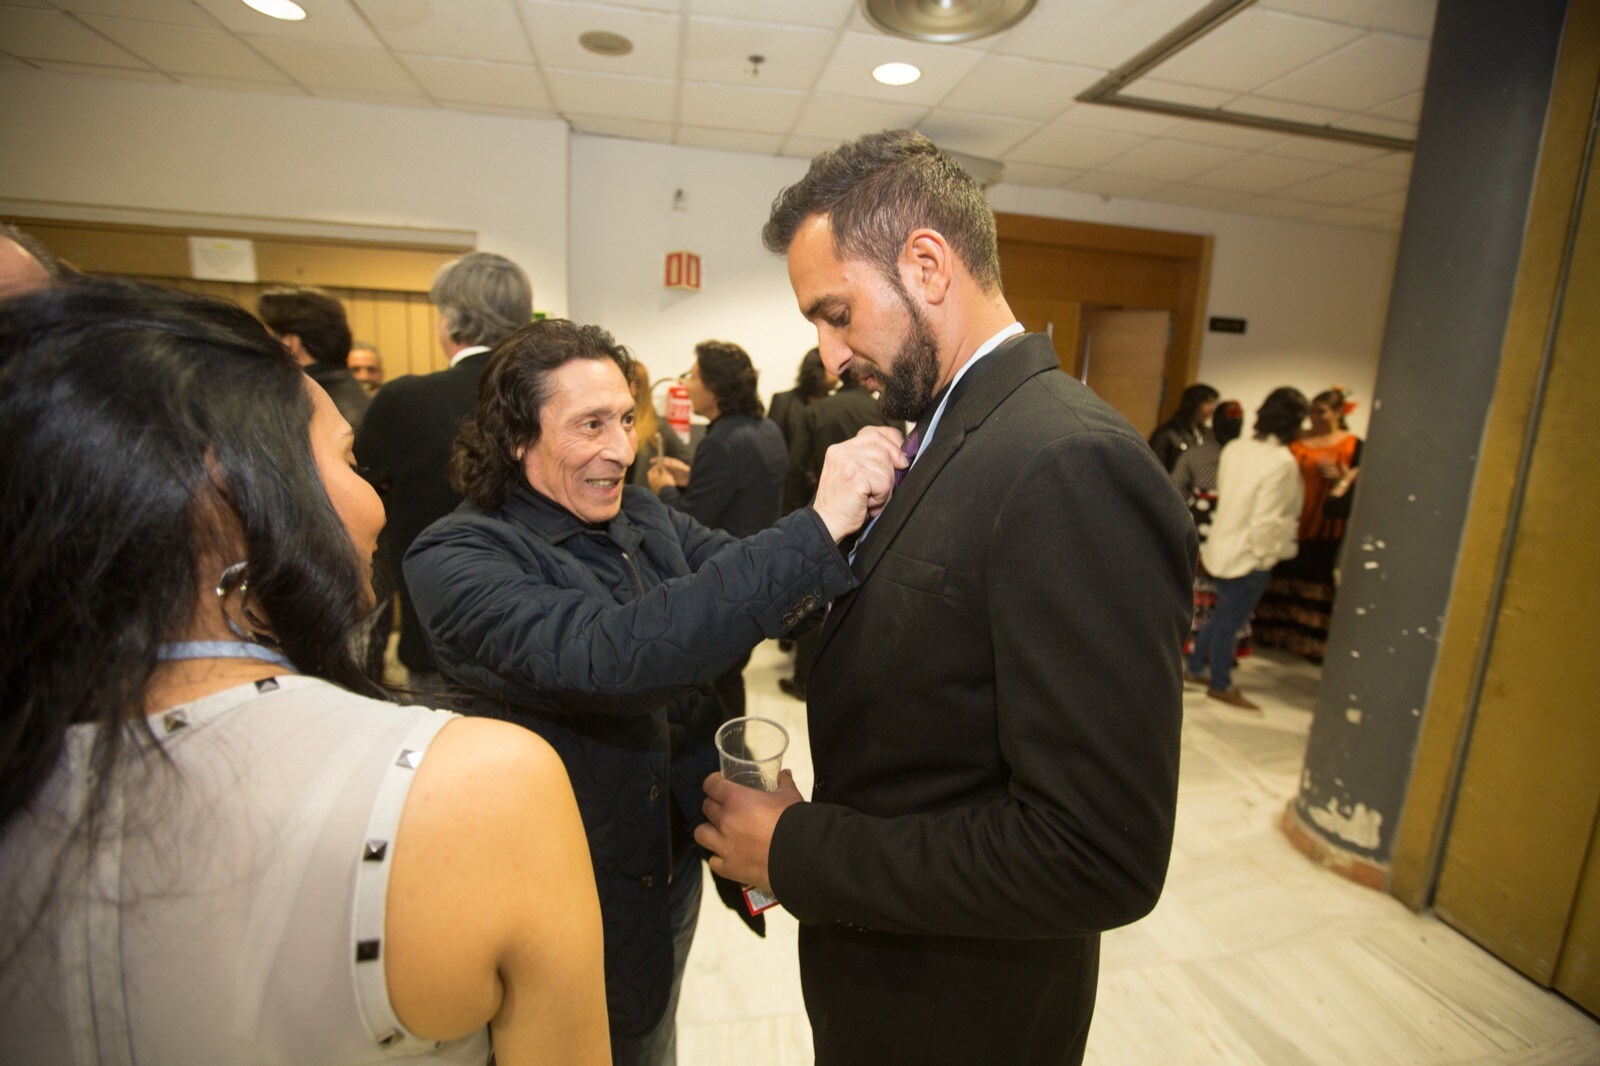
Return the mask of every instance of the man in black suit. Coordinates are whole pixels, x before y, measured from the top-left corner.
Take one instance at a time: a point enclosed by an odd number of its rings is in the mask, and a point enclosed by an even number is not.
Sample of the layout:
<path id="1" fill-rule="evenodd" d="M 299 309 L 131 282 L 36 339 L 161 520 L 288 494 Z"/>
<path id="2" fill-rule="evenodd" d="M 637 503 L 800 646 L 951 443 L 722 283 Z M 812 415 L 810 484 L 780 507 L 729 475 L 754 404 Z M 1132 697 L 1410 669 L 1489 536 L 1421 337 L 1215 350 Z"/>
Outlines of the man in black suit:
<path id="1" fill-rule="evenodd" d="M 436 311 L 436 334 L 450 367 L 428 375 L 399 377 L 385 384 L 374 397 L 354 443 L 355 457 L 384 501 L 388 520 L 380 546 L 380 562 L 400 596 L 401 630 L 397 657 L 417 681 L 437 672 L 403 578 L 400 562 L 416 537 L 431 523 L 454 510 L 463 499 L 450 482 L 450 456 L 460 420 L 473 417 L 478 384 L 492 346 L 532 319 L 532 287 L 526 275 L 514 262 L 493 253 L 473 252 L 445 264 L 437 272 L 429 294 Z"/>
<path id="2" fill-rule="evenodd" d="M 847 368 L 839 375 L 840 385 L 836 392 L 815 401 L 803 410 L 790 450 L 791 477 L 798 470 L 803 484 L 799 505 L 804 506 L 814 495 L 827 449 L 833 445 L 854 438 L 864 427 L 889 425 L 871 392 L 859 382 L 851 369 Z M 799 700 L 806 700 L 815 652 L 821 637 L 821 627 L 815 627 L 795 640 L 795 668 L 792 678 L 779 678 L 779 688 Z"/>
<path id="3" fill-rule="evenodd" d="M 786 253 L 790 279 L 831 370 L 851 367 L 880 390 L 884 414 L 912 422 L 913 465 L 852 552 L 858 588 L 836 600 L 827 616 L 810 690 L 809 725 L 816 776 L 810 803 L 786 779 L 775 794 L 746 789 L 711 775 L 700 842 L 716 853 L 713 871 L 771 890 L 799 920 L 802 981 L 819 1063 L 1080 1063 L 1095 998 L 1100 932 L 1139 919 L 1155 905 L 1166 874 L 1175 810 L 1181 712 L 1180 648 L 1187 629 L 1197 539 L 1185 508 L 1148 446 L 1118 413 L 1061 370 L 1048 338 L 1023 333 L 1001 291 L 994 220 L 979 186 L 919 133 L 896 131 L 866 136 L 816 158 L 805 178 L 779 195 L 763 235 L 769 248 Z"/>

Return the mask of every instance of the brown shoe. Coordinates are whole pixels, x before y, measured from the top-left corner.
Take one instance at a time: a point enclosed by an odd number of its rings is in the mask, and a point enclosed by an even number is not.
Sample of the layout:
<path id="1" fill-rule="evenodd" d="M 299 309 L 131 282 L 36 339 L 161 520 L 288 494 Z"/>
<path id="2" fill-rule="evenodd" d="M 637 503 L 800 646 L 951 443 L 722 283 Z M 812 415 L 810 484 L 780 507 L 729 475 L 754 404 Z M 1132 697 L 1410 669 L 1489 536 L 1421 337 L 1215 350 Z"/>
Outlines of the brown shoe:
<path id="1" fill-rule="evenodd" d="M 1192 673 L 1188 670 L 1184 668 L 1183 675 L 1183 681 L 1190 684 L 1203 685 L 1208 685 L 1207 677 Z"/>
<path id="2" fill-rule="evenodd" d="M 1227 704 L 1246 713 L 1259 716 L 1265 714 L 1260 707 L 1243 696 L 1237 686 L 1224 691 L 1208 688 L 1206 693 L 1207 697 Z"/>

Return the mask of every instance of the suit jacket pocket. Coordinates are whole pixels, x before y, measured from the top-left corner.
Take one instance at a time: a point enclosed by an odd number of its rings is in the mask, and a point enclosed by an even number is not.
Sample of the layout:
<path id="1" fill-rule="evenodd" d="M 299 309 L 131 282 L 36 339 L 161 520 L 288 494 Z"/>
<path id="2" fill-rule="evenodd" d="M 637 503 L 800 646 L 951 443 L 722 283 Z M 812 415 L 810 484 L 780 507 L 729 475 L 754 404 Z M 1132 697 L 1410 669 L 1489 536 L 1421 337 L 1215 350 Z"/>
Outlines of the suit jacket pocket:
<path id="1" fill-rule="evenodd" d="M 887 549 L 875 567 L 877 575 L 890 582 L 936 596 L 944 594 L 946 569 L 943 565 L 924 561 Z"/>

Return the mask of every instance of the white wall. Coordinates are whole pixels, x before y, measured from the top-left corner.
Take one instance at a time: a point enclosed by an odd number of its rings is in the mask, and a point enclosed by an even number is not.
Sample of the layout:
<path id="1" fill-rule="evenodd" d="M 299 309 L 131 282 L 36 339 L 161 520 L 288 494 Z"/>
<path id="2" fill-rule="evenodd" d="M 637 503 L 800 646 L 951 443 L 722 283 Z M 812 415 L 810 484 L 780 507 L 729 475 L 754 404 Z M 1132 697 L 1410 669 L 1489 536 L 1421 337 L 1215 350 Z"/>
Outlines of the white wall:
<path id="1" fill-rule="evenodd" d="M 798 314 L 782 261 L 761 248 L 759 234 L 776 191 L 804 174 L 806 162 L 577 135 L 572 147 L 573 316 L 604 325 L 647 362 L 656 378 L 688 368 L 694 342 L 711 337 L 735 341 L 747 349 L 760 370 L 764 395 L 791 386 L 799 357 L 816 342 L 814 332 Z M 1199 378 L 1253 409 L 1276 385 L 1293 384 L 1311 395 L 1335 382 L 1355 390 L 1360 406 L 1350 422 L 1365 433 L 1396 243 L 1393 234 L 1091 196 L 1001 184 L 989 196 L 997 210 L 1216 235 L 1208 314 L 1248 319 L 1245 335 L 1204 334 Z M 661 284 L 664 254 L 680 248 L 701 254 L 706 272 L 700 293 L 668 292 Z M 672 210 L 673 193 L 683 188 L 688 210 Z"/>
<path id="2" fill-rule="evenodd" d="M 1297 386 L 1310 397 L 1336 383 L 1354 391 L 1357 408 L 1350 418 L 1351 429 L 1364 437 L 1372 400 L 1397 242 L 1396 234 L 1129 200 L 1100 198 L 1070 192 L 1001 184 L 990 191 L 995 210 L 1212 235 L 1215 239 L 1207 315 L 1247 319 L 1245 334 L 1203 333 L 1197 379 L 1218 388 L 1224 398 L 1239 399 L 1251 413 L 1274 387 Z"/>
<path id="3" fill-rule="evenodd" d="M 799 360 L 816 342 L 815 329 L 799 314 L 782 259 L 764 250 L 759 235 L 776 192 L 805 174 L 806 161 L 699 149 L 578 134 L 572 137 L 572 311 L 574 319 L 603 325 L 645 362 L 656 379 L 686 370 L 693 362 L 693 345 L 705 339 L 729 340 L 744 347 L 757 367 L 763 396 L 792 387 Z M 664 288 L 664 256 L 675 249 L 696 252 L 702 257 L 702 289 L 696 293 Z M 673 210 L 674 193 L 682 188 L 686 210 Z"/>
<path id="4" fill-rule="evenodd" d="M 244 93 L 0 68 L 0 197 L 17 200 L 321 222 L 475 231 L 479 249 L 501 253 L 520 263 L 533 280 L 536 307 L 557 314 L 567 313 L 568 133 L 565 123 L 279 95 Z"/>

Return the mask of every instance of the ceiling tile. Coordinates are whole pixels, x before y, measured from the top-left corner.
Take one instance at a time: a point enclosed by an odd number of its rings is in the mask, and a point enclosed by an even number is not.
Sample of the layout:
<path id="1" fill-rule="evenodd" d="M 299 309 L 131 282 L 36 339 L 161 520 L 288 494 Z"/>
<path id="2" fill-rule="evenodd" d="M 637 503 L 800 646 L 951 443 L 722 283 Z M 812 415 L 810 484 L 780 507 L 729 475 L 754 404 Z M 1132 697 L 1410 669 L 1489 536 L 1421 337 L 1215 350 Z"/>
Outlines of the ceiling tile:
<path id="1" fill-rule="evenodd" d="M 549 111 L 554 107 L 536 68 L 530 65 L 499 64 L 429 56 L 402 56 L 401 60 L 432 97 L 440 102 L 465 103 L 507 108 Z"/>
<path id="2" fill-rule="evenodd" d="M 1206 6 L 1208 0 L 1073 0 L 1071 3 L 1039 4 L 1023 21 L 1000 37 L 991 50 L 1001 54 L 1018 55 L 1108 70 L 1122 64 Z"/>
<path id="3" fill-rule="evenodd" d="M 941 102 L 942 106 L 967 111 L 1006 115 L 1043 121 L 1054 118 L 1071 105 L 1074 97 L 1103 77 L 1104 71 L 1012 57 L 990 55 L 983 58 Z"/>
<path id="4" fill-rule="evenodd" d="M 815 94 L 808 101 L 793 132 L 806 137 L 831 139 L 835 142 L 856 137 L 864 133 L 887 129 L 914 128 L 929 110 L 922 105 L 893 103 Z"/>
<path id="5" fill-rule="evenodd" d="M 813 86 L 837 39 L 836 33 L 815 29 L 772 24 L 693 18 L 686 25 L 682 75 L 688 81 L 726 83 L 772 89 L 808 90 Z M 750 55 L 762 55 L 765 59 L 756 75 L 751 75 Z"/>
<path id="6" fill-rule="evenodd" d="M 544 0 L 522 0 L 522 8 L 535 53 L 543 67 L 587 71 L 613 75 L 632 74 L 669 78 L 677 76 L 680 20 L 678 15 L 631 9 L 555 3 Z M 623 56 L 603 56 L 590 53 L 579 44 L 580 35 L 597 29 L 621 35 L 633 43 L 633 51 Z"/>
<path id="7" fill-rule="evenodd" d="M 219 22 L 189 0 L 58 0 L 56 6 L 74 13 L 117 16 L 156 22 L 207 28 L 218 28 Z"/>
<path id="8" fill-rule="evenodd" d="M 1259 96 L 1352 111 L 1363 111 L 1422 88 L 1428 51 L 1427 43 L 1416 39 L 1385 34 L 1370 34 L 1349 45 L 1261 88 Z"/>
<path id="9" fill-rule="evenodd" d="M 396 51 L 516 63 L 528 63 L 532 57 L 522 25 L 513 6 L 504 0 L 451 0 L 447 3 L 396 3 L 383 0 L 353 0 L 388 46 Z"/>
<path id="10" fill-rule="evenodd" d="M 84 14 L 83 20 L 103 34 L 156 67 L 173 74 L 189 74 L 263 82 L 287 83 L 289 79 L 238 38 L 222 29 L 206 29 Z"/>
<path id="11" fill-rule="evenodd" d="M 1304 217 L 1309 221 L 1348 226 L 1371 226 L 1388 222 L 1392 216 L 1383 213 L 1347 207 L 1315 209 Z"/>
<path id="12" fill-rule="evenodd" d="M 634 120 L 650 123 L 673 123 L 677 83 L 670 80 L 559 70 L 546 70 L 546 78 L 550 92 L 562 114 Z"/>
<path id="13" fill-rule="evenodd" d="M 1149 136 L 1158 136 L 1172 130 L 1184 121 L 1165 114 L 1112 105 L 1076 103 L 1056 120 L 1065 124 Z"/>
<path id="14" fill-rule="evenodd" d="M 301 84 L 314 90 L 394 97 L 423 97 L 419 88 L 393 56 L 385 51 L 287 40 L 280 38 L 246 38 L 254 47 Z"/>
<path id="15" fill-rule="evenodd" d="M 686 124 L 709 129 L 749 131 L 773 134 L 786 134 L 793 126 L 806 99 L 806 93 L 714 84 L 685 83 L 683 87 L 679 120 Z"/>
<path id="16" fill-rule="evenodd" d="M 1257 155 L 1229 164 L 1192 179 L 1194 185 L 1234 190 L 1243 193 L 1261 194 L 1292 185 L 1326 174 L 1333 169 L 1331 165 L 1268 155 Z"/>
<path id="17" fill-rule="evenodd" d="M 1265 216 L 1285 218 L 1302 218 L 1318 208 L 1310 204 L 1267 198 L 1256 198 L 1239 201 L 1231 206 L 1229 210 Z"/>
<path id="18" fill-rule="evenodd" d="M 1282 141 L 1264 150 L 1269 154 L 1318 162 L 1327 162 L 1345 165 L 1363 163 L 1391 154 L 1389 150 L 1344 142 L 1333 141 L 1305 136 L 1287 136 Z"/>
<path id="19" fill-rule="evenodd" d="M 256 82 L 232 78 L 176 74 L 176 80 L 184 84 L 207 89 L 244 92 L 269 93 L 304 96 L 308 95 L 305 89 L 287 80 L 280 82 Z"/>
<path id="20" fill-rule="evenodd" d="M 835 139 L 791 135 L 785 140 L 780 154 L 791 157 L 808 159 L 838 146 L 840 142 Z"/>
<path id="21" fill-rule="evenodd" d="M 1282 11 L 1293 12 L 1365 28 L 1385 30 L 1421 38 L 1431 36 L 1437 0 L 1263 0 L 1261 7 Z"/>
<path id="22" fill-rule="evenodd" d="M 1079 127 L 1054 124 L 1043 129 L 1005 154 L 1007 160 L 1090 170 L 1148 142 L 1146 138 Z"/>
<path id="23" fill-rule="evenodd" d="M 505 106 L 458 101 L 441 101 L 440 106 L 445 109 L 465 113 L 522 118 L 535 118 L 560 121 L 563 117 L 553 110 L 515 106 Z"/>
<path id="24" fill-rule="evenodd" d="M 1070 180 L 1081 175 L 1081 171 L 1075 169 L 1043 166 L 1035 164 L 1015 162 L 1006 162 L 1001 178 L 1001 184 L 1016 184 L 1043 187 L 1058 187 Z"/>
<path id="25" fill-rule="evenodd" d="M 1279 195 L 1286 198 L 1319 203 L 1341 205 L 1404 189 L 1406 182 L 1401 176 L 1353 168 L 1347 168 L 1278 191 Z"/>
<path id="26" fill-rule="evenodd" d="M 381 42 L 368 28 L 365 21 L 348 0 L 295 0 L 307 11 L 307 18 L 297 22 L 288 22 L 260 14 L 237 0 L 193 0 L 230 30 L 246 35 L 284 38 L 299 42 L 374 48 L 381 47 Z"/>
<path id="27" fill-rule="evenodd" d="M 1099 196 L 1139 199 L 1167 184 L 1162 181 L 1107 173 L 1100 170 L 1082 175 L 1065 183 L 1064 187 L 1072 191 Z"/>
<path id="28" fill-rule="evenodd" d="M 682 9 L 682 0 L 603 0 L 609 4 L 674 13 L 679 13 Z"/>
<path id="29" fill-rule="evenodd" d="M 798 24 L 835 30 L 842 28 L 856 9 L 857 0 L 752 0 L 688 0 L 689 11 L 696 17 L 704 15 L 752 19 L 773 22 Z"/>
<path id="30" fill-rule="evenodd" d="M 1153 141 L 1105 164 L 1104 169 L 1113 173 L 1166 181 L 1183 181 L 1192 176 L 1242 158 L 1243 153 L 1230 149 L 1173 141 Z"/>
<path id="31" fill-rule="evenodd" d="M 1381 156 L 1363 161 L 1358 165 L 1363 169 L 1370 169 L 1409 177 L 1412 168 L 1413 154 L 1407 151 L 1394 151 Z"/>
<path id="32" fill-rule="evenodd" d="M 153 70 L 103 66 L 47 60 L 33 60 L 34 64 L 42 69 L 62 73 L 114 78 L 150 82 L 161 82 L 171 84 L 172 80 L 169 76 Z"/>
<path id="33" fill-rule="evenodd" d="M 314 89 L 312 95 L 321 98 L 411 108 L 435 108 L 435 104 L 418 90 L 411 94 L 374 92 L 340 89 Z"/>
<path id="34" fill-rule="evenodd" d="M 1357 115 L 1345 117 L 1333 123 L 1334 127 L 1406 140 L 1414 140 L 1417 134 L 1417 127 L 1415 123 L 1377 117 L 1370 115 Z"/>
<path id="35" fill-rule="evenodd" d="M 1252 151 L 1259 151 L 1281 142 L 1285 135 L 1281 133 L 1225 123 L 1200 120 L 1190 120 L 1182 123 L 1165 136 L 1170 139 Z"/>
<path id="36" fill-rule="evenodd" d="M 1139 78 L 1120 89 L 1120 94 L 1130 96 L 1211 109 L 1222 107 L 1237 97 L 1237 92 L 1205 88 L 1173 82 L 1147 76 Z"/>
<path id="37" fill-rule="evenodd" d="M 1228 110 L 1241 113 L 1319 126 L 1328 125 L 1349 112 L 1251 96 L 1246 96 L 1235 100 L 1229 105 Z"/>
<path id="38" fill-rule="evenodd" d="M 817 92 L 876 99 L 896 103 L 916 103 L 930 105 L 940 102 L 984 57 L 984 53 L 973 49 L 909 41 L 880 34 L 847 33 L 837 44 L 816 85 Z M 880 84 L 871 75 L 875 67 L 888 62 L 912 63 L 922 71 L 921 77 L 910 85 L 892 86 Z"/>
<path id="39" fill-rule="evenodd" d="M 0 7 L 0 44 L 12 55 L 31 60 L 43 60 L 90 65 L 141 68 L 147 64 L 65 13 L 54 11 Z"/>
<path id="40" fill-rule="evenodd" d="M 1154 68 L 1153 73 L 1161 79 L 1216 89 L 1250 92 L 1362 36 L 1360 29 L 1275 12 L 1249 9 L 1240 13 Z"/>
<path id="41" fill-rule="evenodd" d="M 984 157 L 998 157 L 1040 128 L 1039 123 L 991 115 L 979 115 L 940 108 L 922 120 L 917 128 L 942 148 Z"/>
<path id="42" fill-rule="evenodd" d="M 1415 124 L 1419 121 L 1422 101 L 1422 92 L 1411 93 L 1369 110 L 1369 114 L 1381 117 L 1401 120 Z"/>
<path id="43" fill-rule="evenodd" d="M 785 140 L 782 134 L 710 129 L 693 126 L 680 126 L 675 143 L 684 146 L 763 155 L 775 155 Z"/>
<path id="44" fill-rule="evenodd" d="M 618 137 L 637 140 L 671 143 L 673 128 L 671 124 L 651 122 L 608 116 L 566 115 L 569 125 L 577 132 Z"/>
<path id="45" fill-rule="evenodd" d="M 35 69 L 21 60 L 0 52 L 0 68 L 25 69 Z"/>
<path id="46" fill-rule="evenodd" d="M 1147 194 L 1144 199 L 1184 206 L 1215 210 L 1229 207 L 1244 198 L 1236 191 L 1193 187 L 1186 185 L 1169 185 L 1163 188 Z"/>

